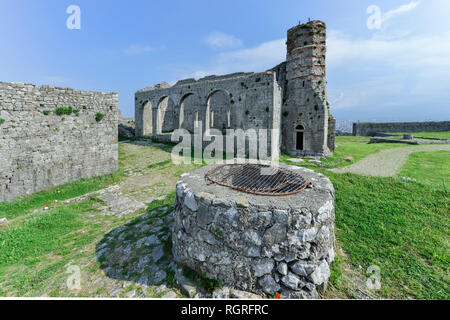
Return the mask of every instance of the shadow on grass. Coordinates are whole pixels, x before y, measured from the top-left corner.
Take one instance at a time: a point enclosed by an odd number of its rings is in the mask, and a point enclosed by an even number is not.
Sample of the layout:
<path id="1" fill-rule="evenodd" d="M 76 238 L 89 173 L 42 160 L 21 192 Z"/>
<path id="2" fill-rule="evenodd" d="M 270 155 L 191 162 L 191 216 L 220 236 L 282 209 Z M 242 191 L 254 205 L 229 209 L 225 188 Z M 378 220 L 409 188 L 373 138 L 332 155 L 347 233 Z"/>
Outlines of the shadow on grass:
<path id="1" fill-rule="evenodd" d="M 148 286 L 158 285 L 165 283 L 168 288 L 175 287 L 174 277 L 176 265 L 171 254 L 172 245 L 170 235 L 169 226 L 172 221 L 172 214 L 173 209 L 172 205 L 173 197 L 169 195 L 165 200 L 158 200 L 153 202 L 149 207 L 146 213 L 130 221 L 106 234 L 96 247 L 96 255 L 102 269 L 108 277 L 118 280 L 129 281 Z"/>

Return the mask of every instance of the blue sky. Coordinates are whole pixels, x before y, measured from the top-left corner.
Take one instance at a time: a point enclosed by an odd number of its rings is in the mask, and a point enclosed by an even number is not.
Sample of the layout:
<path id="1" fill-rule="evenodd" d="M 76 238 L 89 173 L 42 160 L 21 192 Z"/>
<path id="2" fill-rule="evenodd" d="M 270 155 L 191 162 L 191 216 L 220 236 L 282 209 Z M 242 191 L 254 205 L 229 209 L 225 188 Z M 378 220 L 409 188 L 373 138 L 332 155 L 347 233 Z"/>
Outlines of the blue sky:
<path id="1" fill-rule="evenodd" d="M 240 71 L 263 71 L 283 61 L 285 57 L 285 39 L 287 29 L 308 18 L 326 21 L 328 28 L 328 92 L 333 114 L 340 120 L 450 120 L 450 1 L 446 0 L 321 0 L 311 1 L 295 0 L 227 0 L 154 1 L 52 0 L 0 0 L 0 81 L 17 81 L 99 91 L 115 91 L 119 93 L 119 106 L 125 116 L 134 115 L 134 92 L 141 88 L 164 81 L 172 83 L 182 78 L 199 77 L 209 74 L 223 74 Z M 81 30 L 68 30 L 66 8 L 71 5 L 78 5 L 81 10 Z M 381 29 L 369 29 L 366 22 L 370 15 L 366 9 L 375 4 L 381 9 Z"/>

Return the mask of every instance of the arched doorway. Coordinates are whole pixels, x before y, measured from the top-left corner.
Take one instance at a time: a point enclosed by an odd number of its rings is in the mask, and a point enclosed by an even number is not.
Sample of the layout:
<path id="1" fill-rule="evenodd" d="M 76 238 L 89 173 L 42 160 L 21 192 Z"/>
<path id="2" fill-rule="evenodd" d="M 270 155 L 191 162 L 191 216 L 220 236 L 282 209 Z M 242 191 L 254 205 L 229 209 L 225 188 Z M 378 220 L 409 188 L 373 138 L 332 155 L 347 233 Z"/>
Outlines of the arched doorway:
<path id="1" fill-rule="evenodd" d="M 161 99 L 158 105 L 158 134 L 170 133 L 177 129 L 179 124 L 179 109 L 175 105 L 173 101 L 170 97 L 166 96 Z"/>
<path id="2" fill-rule="evenodd" d="M 304 149 L 304 135 L 305 129 L 303 125 L 297 125 L 295 132 L 296 142 L 296 150 L 303 151 Z"/>
<path id="3" fill-rule="evenodd" d="M 208 98 L 207 103 L 206 125 L 207 134 L 209 134 L 209 129 L 217 129 L 223 132 L 227 129 L 231 128 L 232 116 L 231 109 L 230 96 L 225 91 L 221 90 L 217 90 L 212 93 Z"/>
<path id="4" fill-rule="evenodd" d="M 152 135 L 153 130 L 152 119 L 152 106 L 150 102 L 149 101 L 145 101 L 142 106 L 142 115 L 143 127 L 142 125 L 143 131 L 143 135 Z"/>
<path id="5" fill-rule="evenodd" d="M 185 129 L 192 133 L 194 132 L 195 128 L 195 123 L 202 120 L 201 108 L 201 104 L 198 98 L 198 96 L 192 93 L 188 93 L 181 99 L 180 106 L 180 111 L 179 124 L 180 128 Z"/>

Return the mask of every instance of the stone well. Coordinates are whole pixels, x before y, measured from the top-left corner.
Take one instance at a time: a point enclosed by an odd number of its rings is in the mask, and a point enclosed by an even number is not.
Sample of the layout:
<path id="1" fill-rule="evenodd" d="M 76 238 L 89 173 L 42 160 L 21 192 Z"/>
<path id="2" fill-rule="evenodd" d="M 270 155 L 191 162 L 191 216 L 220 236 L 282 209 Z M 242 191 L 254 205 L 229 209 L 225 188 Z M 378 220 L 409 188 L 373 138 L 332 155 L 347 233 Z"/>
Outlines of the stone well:
<path id="1" fill-rule="evenodd" d="M 183 175 L 177 184 L 175 203 L 173 234 L 173 254 L 177 261 L 191 268 L 202 272 L 212 279 L 220 279 L 223 286 L 270 296 L 278 292 L 285 298 L 318 298 L 318 291 L 324 291 L 330 274 L 330 264 L 334 258 L 334 187 L 328 178 L 311 170 L 294 166 L 279 165 L 282 169 L 290 171 L 302 176 L 310 185 L 302 191 L 294 194 L 281 196 L 255 195 L 206 181 L 206 175 L 216 165 L 210 165 Z"/>

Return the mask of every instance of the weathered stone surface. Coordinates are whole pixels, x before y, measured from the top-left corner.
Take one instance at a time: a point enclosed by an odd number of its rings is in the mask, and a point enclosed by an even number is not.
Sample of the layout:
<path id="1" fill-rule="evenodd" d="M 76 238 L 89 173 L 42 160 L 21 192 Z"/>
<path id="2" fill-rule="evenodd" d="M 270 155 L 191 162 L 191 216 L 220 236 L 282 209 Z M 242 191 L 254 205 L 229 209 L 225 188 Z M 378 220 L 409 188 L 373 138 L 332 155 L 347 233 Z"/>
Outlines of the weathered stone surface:
<path id="1" fill-rule="evenodd" d="M 283 242 L 286 238 L 286 227 L 278 224 L 275 224 L 270 228 L 265 231 L 263 238 L 264 242 L 268 244 L 271 244 Z"/>
<path id="2" fill-rule="evenodd" d="M 135 136 L 135 131 L 133 127 L 126 125 L 122 123 L 119 123 L 118 126 L 118 136 L 122 138 L 128 138 L 126 139 L 134 138 Z"/>
<path id="3" fill-rule="evenodd" d="M 173 299 L 177 298 L 177 294 L 175 292 L 171 291 L 167 292 L 165 295 L 164 294 L 162 298 L 165 299 Z"/>
<path id="4" fill-rule="evenodd" d="M 181 271 L 177 271 L 175 277 L 175 278 L 177 282 L 180 287 L 181 292 L 188 297 L 192 298 L 196 295 L 197 291 L 197 290 L 194 284 L 181 274 Z"/>
<path id="5" fill-rule="evenodd" d="M 265 275 L 259 282 L 260 285 L 263 291 L 267 294 L 271 295 L 280 290 L 280 287 L 270 275 Z"/>
<path id="6" fill-rule="evenodd" d="M 240 196 L 236 197 L 236 205 L 239 207 L 241 207 L 245 208 L 249 206 L 249 203 L 247 197 L 246 197 L 242 195 L 238 195 Z"/>
<path id="7" fill-rule="evenodd" d="M 293 290 L 297 290 L 303 287 L 305 284 L 301 279 L 301 278 L 296 275 L 292 273 L 288 273 L 288 275 L 284 276 L 281 280 L 284 285 L 289 288 Z"/>
<path id="8" fill-rule="evenodd" d="M 324 260 L 322 260 L 322 261 L 316 269 L 311 273 L 310 278 L 313 282 L 315 285 L 319 285 L 327 281 L 330 276 L 330 271 L 328 263 Z"/>
<path id="9" fill-rule="evenodd" d="M 290 267 L 292 271 L 298 275 L 306 277 L 308 276 L 314 271 L 315 267 L 314 265 L 299 261 L 297 261 Z"/>
<path id="10" fill-rule="evenodd" d="M 290 245 L 301 245 L 307 242 L 314 240 L 316 236 L 318 231 L 316 227 L 312 227 L 314 228 L 299 230 L 295 231 L 294 234 L 292 234 L 288 235 L 288 238 Z"/>
<path id="11" fill-rule="evenodd" d="M 286 263 L 282 262 L 280 264 L 279 262 L 277 269 L 280 274 L 284 276 L 287 275 L 288 271 L 288 267 Z"/>
<path id="12" fill-rule="evenodd" d="M 184 205 L 188 208 L 193 211 L 197 211 L 198 209 L 198 207 L 197 202 L 193 193 L 191 192 L 187 192 L 184 199 Z"/>
<path id="13" fill-rule="evenodd" d="M 262 261 L 254 266 L 254 273 L 256 277 L 260 277 L 266 274 L 267 274 L 271 273 L 274 267 L 274 262 L 270 260 L 265 260 L 267 261 Z"/>
<path id="14" fill-rule="evenodd" d="M 243 240 L 250 245 L 259 246 L 261 245 L 261 238 L 259 234 L 254 230 L 252 229 L 248 229 L 250 230 L 245 231 L 243 235 Z"/>
<path id="15" fill-rule="evenodd" d="M 155 247 L 152 252 L 152 258 L 155 263 L 161 259 L 163 257 L 164 253 L 164 246 L 162 245 Z"/>

